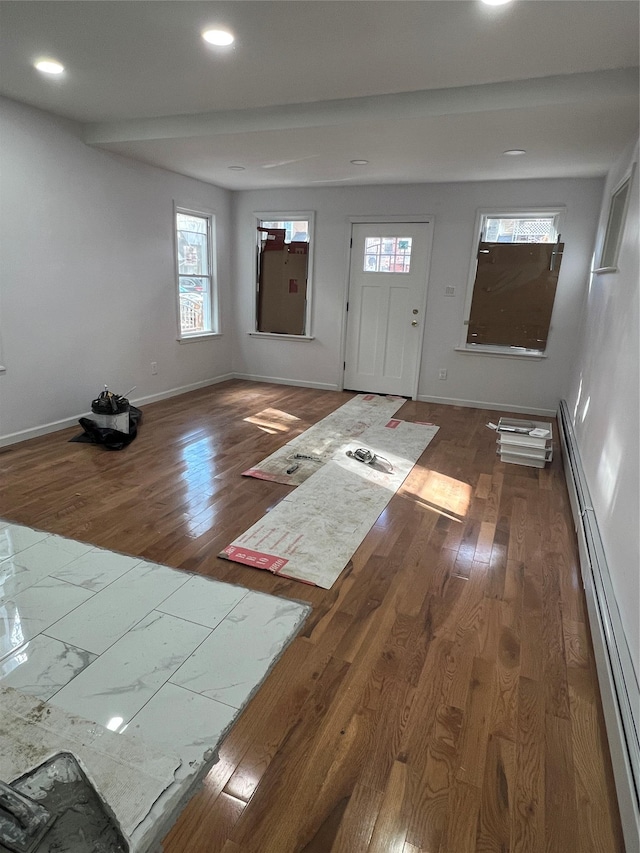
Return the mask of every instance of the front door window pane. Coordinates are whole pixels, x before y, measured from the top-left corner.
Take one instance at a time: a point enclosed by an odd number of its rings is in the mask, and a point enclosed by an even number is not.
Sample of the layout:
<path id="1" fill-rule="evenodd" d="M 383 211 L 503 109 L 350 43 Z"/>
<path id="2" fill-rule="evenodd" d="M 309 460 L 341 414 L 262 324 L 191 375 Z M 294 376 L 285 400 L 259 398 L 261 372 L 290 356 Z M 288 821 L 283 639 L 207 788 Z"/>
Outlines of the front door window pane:
<path id="1" fill-rule="evenodd" d="M 406 237 L 365 237 L 364 261 L 363 272 L 392 273 L 410 273 L 412 238 Z"/>

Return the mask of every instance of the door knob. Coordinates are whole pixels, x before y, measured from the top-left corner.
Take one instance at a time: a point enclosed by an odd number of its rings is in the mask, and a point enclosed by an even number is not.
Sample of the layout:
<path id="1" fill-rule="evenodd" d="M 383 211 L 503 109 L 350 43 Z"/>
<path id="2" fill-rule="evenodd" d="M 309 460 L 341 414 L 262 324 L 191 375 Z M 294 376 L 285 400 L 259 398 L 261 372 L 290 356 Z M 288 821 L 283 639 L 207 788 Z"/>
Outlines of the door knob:
<path id="1" fill-rule="evenodd" d="M 417 320 L 413 320 L 411 324 L 412 326 L 416 326 L 418 325 L 418 321 Z"/>

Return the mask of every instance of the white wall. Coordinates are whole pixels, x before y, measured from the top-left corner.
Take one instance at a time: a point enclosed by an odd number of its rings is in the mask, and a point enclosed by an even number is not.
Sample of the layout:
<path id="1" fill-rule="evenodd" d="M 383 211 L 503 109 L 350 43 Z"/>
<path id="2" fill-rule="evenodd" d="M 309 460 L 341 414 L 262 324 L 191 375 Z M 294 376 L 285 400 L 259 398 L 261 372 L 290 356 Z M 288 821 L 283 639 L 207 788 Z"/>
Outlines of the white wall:
<path id="1" fill-rule="evenodd" d="M 578 340 L 578 325 L 595 234 L 603 181 L 598 179 L 574 179 L 286 190 L 251 191 L 234 196 L 235 261 L 235 318 L 237 333 L 234 349 L 234 371 L 240 375 L 334 388 L 341 387 L 350 226 L 349 217 L 430 214 L 436 218 L 428 293 L 426 325 L 419 388 L 419 398 L 527 411 L 554 412 L 568 382 Z M 567 209 L 562 238 L 566 243 L 546 359 L 534 361 L 455 352 L 460 340 L 471 255 L 475 248 L 474 223 L 478 207 L 551 206 L 564 205 Z M 316 210 L 316 220 L 312 342 L 261 339 L 247 334 L 252 328 L 254 304 L 254 211 Z M 446 286 L 455 286 L 455 297 L 444 296 Z M 447 381 L 437 379 L 439 369 L 447 368 Z"/>
<path id="2" fill-rule="evenodd" d="M 568 384 L 578 339 L 578 326 L 602 191 L 601 180 L 559 180 L 230 192 L 83 145 L 74 133 L 74 126 L 51 115 L 2 99 L 0 249 L 2 256 L 0 336 L 0 362 L 8 369 L 0 377 L 0 442 L 33 434 L 45 425 L 73 419 L 87 410 L 89 402 L 105 382 L 117 392 L 138 385 L 132 399 L 139 401 L 206 383 L 230 374 L 330 388 L 341 387 L 350 217 L 428 214 L 436 217 L 419 392 L 421 398 L 533 411 L 554 411 Z M 475 242 L 474 221 L 478 207 L 557 206 L 567 206 L 563 238 L 566 244 L 546 360 L 528 361 L 458 353 L 470 261 Z M 316 210 L 313 342 L 251 338 L 254 305 L 254 211 Z M 172 201 L 213 210 L 217 214 L 223 334 L 221 338 L 189 344 L 177 343 L 173 276 Z M 449 371 L 446 382 L 436 379 L 441 367 Z M 444 296 L 447 285 L 456 287 L 454 298 Z M 158 376 L 151 376 L 150 361 L 158 362 Z"/>
<path id="3" fill-rule="evenodd" d="M 638 238 L 640 225 L 639 214 L 638 171 L 636 167 L 617 273 L 592 275 L 585 301 L 576 369 L 566 397 L 572 413 L 581 459 L 602 538 L 613 585 L 633 660 L 637 663 L 640 652 L 639 612 L 640 602 L 640 368 L 640 322 L 639 305 L 640 271 Z M 623 155 L 610 173 L 604 193 L 596 244 L 596 258 L 600 251 L 606 227 L 611 193 L 638 160 L 638 145 L 636 141 Z"/>
<path id="4" fill-rule="evenodd" d="M 213 210 L 216 214 L 223 328 L 228 327 L 230 318 L 230 192 L 86 146 L 74 134 L 74 126 L 48 114 L 0 98 L 1 217 L 0 222 L 0 362 L 7 370 L 0 374 L 0 442 L 36 434 L 43 425 L 74 418 L 88 410 L 91 400 L 105 383 L 121 394 L 136 384 L 133 400 L 161 395 L 173 389 L 198 385 L 229 374 L 231 367 L 231 336 L 179 345 L 174 292 L 173 203 Z M 151 376 L 150 362 L 158 363 L 158 375 Z"/>

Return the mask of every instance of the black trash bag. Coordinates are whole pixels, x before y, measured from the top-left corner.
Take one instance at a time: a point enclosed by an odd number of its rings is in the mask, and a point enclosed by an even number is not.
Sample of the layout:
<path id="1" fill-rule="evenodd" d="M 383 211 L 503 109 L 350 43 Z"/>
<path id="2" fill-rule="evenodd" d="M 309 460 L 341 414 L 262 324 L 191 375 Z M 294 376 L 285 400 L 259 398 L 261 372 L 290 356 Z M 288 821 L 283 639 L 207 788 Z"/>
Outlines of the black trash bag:
<path id="1" fill-rule="evenodd" d="M 135 407 L 131 406 L 129 410 L 129 433 L 125 433 L 111 428 L 104 428 L 97 425 L 97 423 L 89 418 L 80 418 L 79 423 L 83 427 L 84 433 L 92 443 L 101 444 L 107 449 L 112 450 L 121 450 L 133 441 L 136 437 L 138 424 L 142 418 L 142 411 Z"/>

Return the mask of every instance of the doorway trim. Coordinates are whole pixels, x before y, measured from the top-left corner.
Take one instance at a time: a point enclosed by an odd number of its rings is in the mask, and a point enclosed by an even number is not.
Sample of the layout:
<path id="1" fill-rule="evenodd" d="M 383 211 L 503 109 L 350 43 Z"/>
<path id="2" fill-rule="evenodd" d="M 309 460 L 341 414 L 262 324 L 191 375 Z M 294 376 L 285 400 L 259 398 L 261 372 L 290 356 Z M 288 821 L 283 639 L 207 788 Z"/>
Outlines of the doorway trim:
<path id="1" fill-rule="evenodd" d="M 347 335 L 347 306 L 349 298 L 351 259 L 351 244 L 353 225 L 358 224 L 402 223 L 413 224 L 427 224 L 432 226 L 430 230 L 426 276 L 424 292 L 420 308 L 423 321 L 420 333 L 420 345 L 418 362 L 415 367 L 415 374 L 411 397 L 412 401 L 418 399 L 418 390 L 425 334 L 427 295 L 431 272 L 431 262 L 433 246 L 433 235 L 435 223 L 435 216 L 428 214 L 414 214 L 400 215 L 357 215 L 347 217 L 347 224 L 345 242 L 345 281 L 343 293 L 342 329 L 341 337 L 342 341 L 340 357 L 339 378 L 338 386 L 339 390 L 344 391 L 344 367 L 346 355 Z"/>

